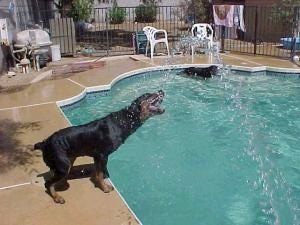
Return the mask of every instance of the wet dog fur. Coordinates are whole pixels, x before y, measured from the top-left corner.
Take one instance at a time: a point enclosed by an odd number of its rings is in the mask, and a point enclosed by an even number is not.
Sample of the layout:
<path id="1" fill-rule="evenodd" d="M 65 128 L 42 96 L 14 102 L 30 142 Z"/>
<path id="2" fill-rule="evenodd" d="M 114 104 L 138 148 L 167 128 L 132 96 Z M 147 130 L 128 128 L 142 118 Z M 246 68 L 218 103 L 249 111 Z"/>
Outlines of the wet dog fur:
<path id="1" fill-rule="evenodd" d="M 201 78 L 205 79 L 210 78 L 215 75 L 217 75 L 218 69 L 218 67 L 214 65 L 207 67 L 189 67 L 184 69 L 183 73 L 188 76 L 199 78 Z"/>

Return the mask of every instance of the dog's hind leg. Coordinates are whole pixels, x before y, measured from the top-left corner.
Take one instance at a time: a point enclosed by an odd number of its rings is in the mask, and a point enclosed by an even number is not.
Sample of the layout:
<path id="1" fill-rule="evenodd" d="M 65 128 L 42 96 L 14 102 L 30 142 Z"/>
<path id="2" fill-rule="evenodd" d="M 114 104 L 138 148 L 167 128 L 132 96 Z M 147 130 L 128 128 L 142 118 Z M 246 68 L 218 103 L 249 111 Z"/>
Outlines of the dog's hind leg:
<path id="1" fill-rule="evenodd" d="M 69 186 L 68 179 L 70 177 L 66 176 L 61 180 L 59 181 L 55 184 L 55 189 L 61 191 L 66 190 L 68 189 L 70 185 Z M 70 158 L 69 157 L 70 163 L 70 171 L 71 169 L 73 166 L 74 162 L 76 158 L 75 157 L 73 158 L 74 157 Z M 69 176 L 70 172 L 69 170 L 68 174 Z"/>
<path id="2" fill-rule="evenodd" d="M 100 157 L 94 157 L 95 171 L 96 169 L 95 180 L 95 185 L 97 185 L 103 192 L 107 193 L 113 190 L 114 189 L 113 186 L 107 183 L 106 182 L 104 179 L 105 178 L 105 174 L 108 174 L 107 167 L 107 159 L 108 158 L 104 159 Z"/>
<path id="3" fill-rule="evenodd" d="M 70 171 L 71 167 L 71 163 L 70 160 L 66 159 L 65 160 L 58 162 L 55 163 L 58 165 L 57 168 L 51 169 L 54 173 L 53 177 L 50 180 L 46 181 L 45 186 L 50 195 L 56 203 L 64 204 L 65 202 L 65 201 L 60 195 L 59 196 L 55 190 L 55 185 L 60 183 L 66 180 Z"/>

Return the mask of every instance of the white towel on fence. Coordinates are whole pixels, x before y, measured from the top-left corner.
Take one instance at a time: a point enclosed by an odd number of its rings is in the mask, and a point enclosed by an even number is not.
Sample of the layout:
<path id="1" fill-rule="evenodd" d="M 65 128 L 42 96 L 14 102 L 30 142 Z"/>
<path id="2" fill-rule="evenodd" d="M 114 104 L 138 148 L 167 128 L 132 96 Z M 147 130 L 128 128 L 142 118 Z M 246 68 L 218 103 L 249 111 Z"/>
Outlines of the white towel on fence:
<path id="1" fill-rule="evenodd" d="M 246 31 L 245 27 L 244 18 L 243 11 L 244 13 L 244 6 L 242 5 L 236 5 L 235 7 L 237 8 L 239 20 L 239 24 L 238 28 L 244 32 Z"/>

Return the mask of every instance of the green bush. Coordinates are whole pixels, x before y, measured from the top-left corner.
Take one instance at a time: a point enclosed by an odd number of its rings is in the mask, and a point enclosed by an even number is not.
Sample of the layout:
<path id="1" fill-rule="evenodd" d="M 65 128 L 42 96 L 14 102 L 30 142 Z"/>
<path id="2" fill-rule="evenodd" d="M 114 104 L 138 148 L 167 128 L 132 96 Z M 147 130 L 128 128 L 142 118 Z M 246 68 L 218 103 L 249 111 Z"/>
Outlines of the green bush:
<path id="1" fill-rule="evenodd" d="M 156 20 L 157 8 L 155 4 L 153 3 L 149 3 L 145 4 L 140 4 L 135 10 L 136 17 L 135 20 L 137 22 L 148 23 L 155 22 Z"/>
<path id="2" fill-rule="evenodd" d="M 72 16 L 74 21 L 87 21 L 89 18 L 91 14 L 93 6 L 93 0 L 73 0 L 72 3 L 71 16 Z"/>
<path id="3" fill-rule="evenodd" d="M 113 6 L 110 10 L 109 8 L 109 20 L 111 24 L 120 24 L 124 22 L 125 20 L 126 14 L 126 10 L 123 8 L 118 7 L 117 3 L 116 2 L 115 0 Z"/>

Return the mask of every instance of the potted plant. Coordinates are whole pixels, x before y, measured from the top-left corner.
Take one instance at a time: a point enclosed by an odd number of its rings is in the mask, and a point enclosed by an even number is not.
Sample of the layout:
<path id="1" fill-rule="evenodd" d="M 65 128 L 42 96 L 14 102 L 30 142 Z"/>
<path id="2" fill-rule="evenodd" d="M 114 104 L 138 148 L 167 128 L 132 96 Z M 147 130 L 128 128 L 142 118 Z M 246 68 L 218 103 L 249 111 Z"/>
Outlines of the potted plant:
<path id="1" fill-rule="evenodd" d="M 115 0 L 113 1 L 113 5 L 112 8 L 109 9 L 109 20 L 111 24 L 120 24 L 124 22 L 125 21 L 126 13 L 125 9 L 118 6 L 117 1 Z"/>
<path id="2" fill-rule="evenodd" d="M 145 1 L 136 8 L 135 11 L 136 16 L 135 21 L 138 22 L 147 23 L 151 23 L 156 21 L 156 17 L 157 11 L 156 2 L 153 0 L 149 0 Z"/>
<path id="3" fill-rule="evenodd" d="M 93 0 L 73 0 L 72 3 L 71 15 L 73 18 L 73 19 L 75 22 L 80 21 L 88 21 L 89 18 L 91 14 L 93 7 Z"/>

